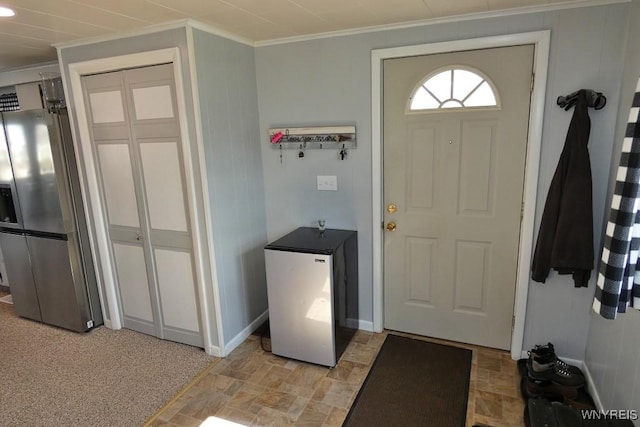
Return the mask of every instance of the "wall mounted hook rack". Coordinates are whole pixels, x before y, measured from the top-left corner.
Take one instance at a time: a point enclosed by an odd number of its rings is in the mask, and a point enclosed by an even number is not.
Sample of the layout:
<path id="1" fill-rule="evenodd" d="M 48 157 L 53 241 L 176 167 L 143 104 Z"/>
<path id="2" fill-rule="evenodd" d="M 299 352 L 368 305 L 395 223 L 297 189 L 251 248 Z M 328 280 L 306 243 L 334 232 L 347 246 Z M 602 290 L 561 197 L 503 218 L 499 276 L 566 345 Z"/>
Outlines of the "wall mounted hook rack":
<path id="1" fill-rule="evenodd" d="M 295 149 L 301 151 L 307 149 L 339 149 L 343 150 L 356 148 L 356 131 L 355 126 L 326 126 L 324 127 L 305 127 L 273 128 L 269 129 L 269 140 L 272 145 L 284 149 Z"/>

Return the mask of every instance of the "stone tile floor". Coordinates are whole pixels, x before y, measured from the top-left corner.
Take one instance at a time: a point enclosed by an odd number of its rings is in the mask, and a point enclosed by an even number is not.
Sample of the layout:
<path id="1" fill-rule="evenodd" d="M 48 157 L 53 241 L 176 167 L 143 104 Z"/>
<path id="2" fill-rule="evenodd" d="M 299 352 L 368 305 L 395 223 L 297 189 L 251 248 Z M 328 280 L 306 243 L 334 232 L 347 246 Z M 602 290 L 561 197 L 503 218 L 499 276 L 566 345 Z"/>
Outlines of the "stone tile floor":
<path id="1" fill-rule="evenodd" d="M 147 422 L 148 426 L 199 426 L 211 416 L 248 426 L 341 426 L 388 332 L 379 334 L 358 331 L 337 365 L 331 369 L 278 357 L 262 350 L 259 337 L 252 335 L 228 356 L 216 362 L 183 389 L 181 393 Z M 516 362 L 511 359 L 508 352 L 420 337 L 411 337 L 468 348 L 473 351 L 469 396 L 467 411 L 467 427 L 477 423 L 494 427 L 524 427 L 523 413 L 525 404 L 519 393 L 519 376 Z"/>

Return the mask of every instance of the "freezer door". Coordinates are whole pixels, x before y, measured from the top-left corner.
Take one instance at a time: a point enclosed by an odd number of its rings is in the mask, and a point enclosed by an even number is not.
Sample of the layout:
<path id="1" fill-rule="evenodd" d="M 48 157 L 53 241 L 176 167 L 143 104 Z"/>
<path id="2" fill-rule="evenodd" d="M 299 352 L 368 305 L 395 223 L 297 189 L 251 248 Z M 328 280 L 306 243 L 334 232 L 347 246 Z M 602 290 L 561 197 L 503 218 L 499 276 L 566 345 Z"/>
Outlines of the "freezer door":
<path id="1" fill-rule="evenodd" d="M 265 254 L 272 353 L 278 355 L 326 366 L 334 366 L 336 362 L 334 312 L 333 305 L 332 256 L 328 255 L 309 254 L 266 249 Z"/>
<path id="2" fill-rule="evenodd" d="M 69 236 L 68 240 L 38 237 L 27 235 L 27 240 L 42 316 L 42 322 L 77 331 L 85 331 L 89 329 L 87 322 L 90 318 L 90 312 L 87 301 L 87 296 L 77 254 L 77 245 L 74 234 Z"/>
<path id="3" fill-rule="evenodd" d="M 74 230 L 73 223 L 68 201 L 69 193 L 56 117 L 43 110 L 21 111 L 3 113 L 9 152 L 13 168 L 16 189 L 21 210 L 24 229 L 63 234 Z"/>
<path id="4" fill-rule="evenodd" d="M 0 246 L 2 249 L 13 301 L 13 307 L 18 315 L 38 321 L 42 321 L 39 305 L 39 301 L 29 260 L 29 256 L 26 238 L 23 234 L 17 234 L 6 232 L 0 232 Z"/>

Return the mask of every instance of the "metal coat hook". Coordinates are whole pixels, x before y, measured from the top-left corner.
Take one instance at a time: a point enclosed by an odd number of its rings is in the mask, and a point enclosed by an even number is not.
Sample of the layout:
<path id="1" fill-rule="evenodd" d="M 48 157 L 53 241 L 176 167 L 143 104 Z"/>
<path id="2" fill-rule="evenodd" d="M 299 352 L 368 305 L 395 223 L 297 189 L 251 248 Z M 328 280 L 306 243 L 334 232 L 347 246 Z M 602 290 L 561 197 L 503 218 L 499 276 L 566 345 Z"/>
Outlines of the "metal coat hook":
<path id="1" fill-rule="evenodd" d="M 557 99 L 557 105 L 564 109 L 567 111 L 574 106 L 577 100 L 578 94 L 582 91 L 584 92 L 587 100 L 588 107 L 592 107 L 596 110 L 599 110 L 605 107 L 607 101 L 605 96 L 600 92 L 595 91 L 590 89 L 581 89 L 565 96 L 559 96 Z"/>

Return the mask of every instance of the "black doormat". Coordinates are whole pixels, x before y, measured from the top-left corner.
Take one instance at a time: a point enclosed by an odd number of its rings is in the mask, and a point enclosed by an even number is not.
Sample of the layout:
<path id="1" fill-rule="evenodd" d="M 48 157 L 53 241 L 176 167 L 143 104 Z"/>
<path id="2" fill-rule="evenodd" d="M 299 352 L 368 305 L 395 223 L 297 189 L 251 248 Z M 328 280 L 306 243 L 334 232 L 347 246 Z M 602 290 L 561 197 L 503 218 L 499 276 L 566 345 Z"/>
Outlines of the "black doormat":
<path id="1" fill-rule="evenodd" d="M 388 335 L 345 421 L 344 426 L 416 426 L 461 427 L 465 425 L 472 355 L 471 350 L 464 349 L 393 335 Z"/>

